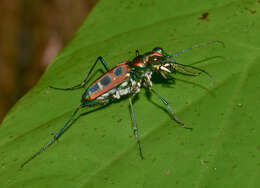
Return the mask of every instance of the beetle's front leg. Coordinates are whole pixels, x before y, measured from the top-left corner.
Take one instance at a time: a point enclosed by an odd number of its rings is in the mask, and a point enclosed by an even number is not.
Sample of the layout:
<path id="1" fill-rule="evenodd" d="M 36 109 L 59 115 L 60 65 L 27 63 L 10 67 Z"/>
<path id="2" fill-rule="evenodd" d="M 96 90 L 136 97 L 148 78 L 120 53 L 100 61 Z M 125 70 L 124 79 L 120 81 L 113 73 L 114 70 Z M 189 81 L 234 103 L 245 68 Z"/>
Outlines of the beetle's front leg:
<path id="1" fill-rule="evenodd" d="M 150 91 L 152 87 L 152 83 L 151 79 L 152 73 L 146 73 L 145 76 L 145 85 Z"/>
<path id="2" fill-rule="evenodd" d="M 184 128 L 192 130 L 192 128 L 188 127 L 178 118 L 176 114 L 169 105 L 167 101 L 160 96 L 156 91 L 151 88 L 150 87 L 150 91 L 152 91 L 163 103 L 167 106 L 168 110 L 172 115 L 175 121 L 178 123 Z"/>

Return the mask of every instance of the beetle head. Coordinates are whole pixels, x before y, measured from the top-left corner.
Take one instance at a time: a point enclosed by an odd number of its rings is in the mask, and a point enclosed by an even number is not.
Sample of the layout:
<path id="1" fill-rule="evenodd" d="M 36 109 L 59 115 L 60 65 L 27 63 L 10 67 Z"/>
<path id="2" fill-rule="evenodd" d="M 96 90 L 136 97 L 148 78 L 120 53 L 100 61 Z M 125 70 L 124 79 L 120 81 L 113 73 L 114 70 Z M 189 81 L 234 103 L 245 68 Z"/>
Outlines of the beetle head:
<path id="1" fill-rule="evenodd" d="M 160 72 L 161 75 L 165 78 L 167 78 L 167 74 L 174 72 L 174 62 L 170 61 L 169 57 L 170 57 L 161 47 L 157 47 L 153 49 L 149 57 L 148 61 L 156 71 Z"/>
<path id="2" fill-rule="evenodd" d="M 155 70 L 159 72 L 163 77 L 167 79 L 168 77 L 167 75 L 171 73 L 180 72 L 181 72 L 184 74 L 190 75 L 193 76 L 197 76 L 201 73 L 195 73 L 188 70 L 184 67 L 188 67 L 192 69 L 195 69 L 201 72 L 206 72 L 203 70 L 189 65 L 185 65 L 178 63 L 174 60 L 173 56 L 168 55 L 162 48 L 158 47 L 155 47 L 149 56 L 148 62 L 151 64 L 154 69 Z"/>

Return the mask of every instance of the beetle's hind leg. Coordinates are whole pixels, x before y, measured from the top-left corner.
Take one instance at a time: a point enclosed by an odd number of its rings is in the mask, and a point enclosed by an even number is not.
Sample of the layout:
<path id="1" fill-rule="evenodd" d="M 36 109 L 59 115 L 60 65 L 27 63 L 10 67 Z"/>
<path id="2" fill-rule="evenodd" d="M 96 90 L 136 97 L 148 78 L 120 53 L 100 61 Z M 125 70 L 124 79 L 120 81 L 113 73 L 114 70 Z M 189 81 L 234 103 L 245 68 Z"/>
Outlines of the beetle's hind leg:
<path id="1" fill-rule="evenodd" d="M 102 102 L 96 101 L 89 101 L 85 103 L 83 103 L 77 108 L 75 110 L 69 119 L 65 124 L 54 137 L 37 152 L 35 153 L 21 165 L 21 169 L 22 168 L 36 157 L 38 156 L 49 147 L 56 141 L 57 141 L 62 134 L 74 123 L 75 117 L 80 111 L 80 110 L 84 108 L 89 107 L 93 109 L 92 107 L 101 107 L 106 105 L 107 103 L 108 105 L 107 101 L 100 101 Z"/>
<path id="2" fill-rule="evenodd" d="M 94 69 L 97 63 L 98 62 L 100 61 L 108 73 L 109 69 L 109 68 L 107 64 L 103 58 L 104 57 L 99 56 L 95 62 L 92 66 L 90 70 L 83 81 L 79 84 L 69 88 L 61 88 L 50 86 L 48 87 L 50 88 L 58 90 L 72 90 L 81 88 L 85 86 L 88 79 L 90 75 Z"/>

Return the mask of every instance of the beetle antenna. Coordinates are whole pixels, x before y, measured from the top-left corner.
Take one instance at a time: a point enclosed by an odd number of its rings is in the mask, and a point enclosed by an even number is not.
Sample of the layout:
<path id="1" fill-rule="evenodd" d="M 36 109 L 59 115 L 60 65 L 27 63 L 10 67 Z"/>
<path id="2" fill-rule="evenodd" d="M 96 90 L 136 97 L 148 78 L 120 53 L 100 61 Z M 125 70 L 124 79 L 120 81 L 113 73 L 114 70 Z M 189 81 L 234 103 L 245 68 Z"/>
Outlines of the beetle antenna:
<path id="1" fill-rule="evenodd" d="M 178 56 L 191 50 L 195 48 L 198 48 L 202 46 L 206 46 L 214 43 L 218 43 L 222 44 L 223 47 L 225 47 L 224 43 L 221 41 L 217 40 L 214 40 L 210 41 L 197 44 L 189 48 L 183 50 L 176 53 L 172 56 L 168 56 L 171 58 L 177 57 Z"/>

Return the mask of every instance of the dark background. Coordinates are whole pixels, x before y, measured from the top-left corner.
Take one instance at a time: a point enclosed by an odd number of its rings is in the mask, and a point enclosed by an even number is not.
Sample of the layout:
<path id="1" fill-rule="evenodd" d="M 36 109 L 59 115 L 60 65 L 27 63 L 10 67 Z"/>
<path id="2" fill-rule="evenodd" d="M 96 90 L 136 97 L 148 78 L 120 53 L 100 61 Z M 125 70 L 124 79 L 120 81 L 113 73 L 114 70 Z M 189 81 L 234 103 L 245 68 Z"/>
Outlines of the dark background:
<path id="1" fill-rule="evenodd" d="M 22 96 L 31 88 L 35 85 L 51 61 L 63 47 L 65 45 L 69 42 L 78 28 L 97 2 L 98 0 L 20 0 L 2 0 L 0 3 L 0 18 L 1 22 L 0 29 L 0 123 L 1 123 L 5 115 L 16 102 Z"/>

